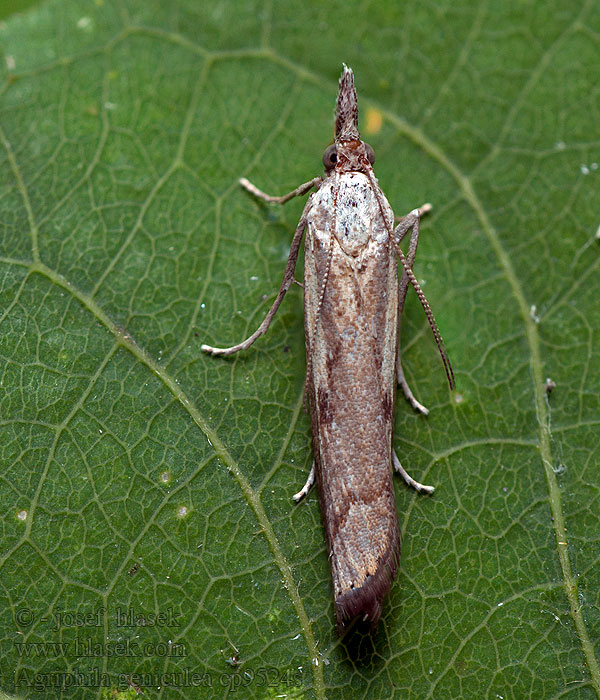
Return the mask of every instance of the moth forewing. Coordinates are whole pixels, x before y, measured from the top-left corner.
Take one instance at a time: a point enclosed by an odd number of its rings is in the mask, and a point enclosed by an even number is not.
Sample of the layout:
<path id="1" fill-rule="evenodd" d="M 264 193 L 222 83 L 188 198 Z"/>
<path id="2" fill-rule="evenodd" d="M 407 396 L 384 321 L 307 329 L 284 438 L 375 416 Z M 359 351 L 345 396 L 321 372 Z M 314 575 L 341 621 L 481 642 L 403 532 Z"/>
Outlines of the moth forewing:
<path id="1" fill-rule="evenodd" d="M 243 342 L 225 349 L 202 345 L 202 349 L 213 354 L 228 355 L 248 347 L 266 331 L 294 277 L 294 270 L 302 236 L 306 230 L 304 278 L 305 335 L 307 358 L 307 389 L 312 424 L 314 465 L 303 489 L 293 497 L 300 501 L 316 479 L 327 540 L 338 629 L 342 633 L 349 621 L 358 617 L 374 626 L 381 617 L 383 599 L 396 573 L 400 554 L 400 538 L 392 478 L 392 465 L 416 490 L 431 493 L 433 488 L 418 483 L 404 471 L 392 447 L 396 378 L 414 409 L 427 412 L 411 393 L 403 374 L 398 351 L 398 322 L 408 284 L 413 286 L 426 313 L 441 354 L 451 387 L 453 383 L 452 370 L 429 306 L 412 270 L 418 242 L 420 216 L 431 207 L 427 204 L 404 217 L 394 231 L 392 210 L 373 174 L 374 153 L 370 146 L 360 140 L 357 123 L 358 113 L 352 70 L 344 66 L 337 102 L 335 142 L 323 153 L 325 175 L 308 181 L 283 197 L 268 196 L 243 178 L 240 183 L 255 196 L 269 202 L 283 203 L 314 188 L 297 227 L 280 291 L 258 330 Z M 410 229 L 412 235 L 406 257 L 397 245 Z M 403 267 L 402 281 L 398 284 L 397 259 Z"/>
<path id="2" fill-rule="evenodd" d="M 392 440 L 398 310 L 398 285 L 396 253 L 389 236 L 394 216 L 382 192 L 377 193 L 363 172 L 333 172 L 314 195 L 308 212 L 305 251 L 305 327 L 308 362 L 307 393 L 310 402 L 316 476 L 330 555 L 338 629 L 342 632 L 346 622 L 361 614 L 375 624 L 381 616 L 381 602 L 395 574 L 400 552 L 400 541 L 392 481 Z"/>

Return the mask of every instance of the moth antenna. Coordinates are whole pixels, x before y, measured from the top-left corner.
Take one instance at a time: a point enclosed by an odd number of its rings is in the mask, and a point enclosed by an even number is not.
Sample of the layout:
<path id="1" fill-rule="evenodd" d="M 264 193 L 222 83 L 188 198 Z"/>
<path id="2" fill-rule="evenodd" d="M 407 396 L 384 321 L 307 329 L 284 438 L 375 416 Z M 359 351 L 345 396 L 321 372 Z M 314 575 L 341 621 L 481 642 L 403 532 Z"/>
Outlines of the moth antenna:
<path id="1" fill-rule="evenodd" d="M 333 241 L 335 237 L 336 219 L 336 212 L 334 211 L 331 224 L 331 233 L 329 241 L 329 246 L 327 254 L 327 258 L 326 267 L 319 295 L 317 307 L 315 314 L 315 318 L 312 330 L 312 341 L 315 338 L 319 315 L 324 299 L 330 272 L 333 255 Z M 312 359 L 312 352 L 307 357 L 307 378 L 311 369 Z M 338 185 L 334 194 L 334 200 L 337 199 L 337 195 L 339 190 L 339 185 Z"/>
<path id="2" fill-rule="evenodd" d="M 399 246 L 396 246 L 400 261 L 409 279 L 426 314 L 428 321 L 436 342 L 446 373 L 450 389 L 452 390 L 456 387 L 454 375 L 450 360 L 446 351 L 442 336 L 437 325 L 432 311 L 425 295 Z"/>
<path id="3" fill-rule="evenodd" d="M 455 389 L 455 380 L 452 367 L 444 345 L 443 339 L 437 325 L 432 311 L 426 297 L 404 255 L 398 244 L 395 243 L 393 237 L 393 231 L 386 217 L 381 200 L 379 196 L 379 189 L 376 182 L 371 172 L 365 171 L 376 194 L 376 198 L 384 221 L 388 230 L 391 242 L 395 245 L 398 256 L 403 267 L 410 281 L 425 312 L 442 360 L 448 381 L 451 390 Z"/>

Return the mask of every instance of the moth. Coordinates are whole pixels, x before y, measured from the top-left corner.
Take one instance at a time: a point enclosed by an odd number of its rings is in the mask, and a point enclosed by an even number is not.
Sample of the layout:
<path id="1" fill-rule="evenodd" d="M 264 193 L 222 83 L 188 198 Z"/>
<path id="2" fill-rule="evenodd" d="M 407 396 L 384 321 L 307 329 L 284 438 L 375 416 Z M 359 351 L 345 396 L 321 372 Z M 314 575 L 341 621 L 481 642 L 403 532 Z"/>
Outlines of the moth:
<path id="1" fill-rule="evenodd" d="M 409 485 L 421 492 L 432 493 L 434 488 L 418 483 L 404 470 L 392 446 L 394 409 L 397 382 L 414 409 L 427 415 L 427 409 L 416 400 L 405 379 L 399 355 L 399 324 L 409 284 L 414 288 L 426 314 L 443 361 L 450 387 L 454 388 L 454 375 L 430 307 L 412 271 L 417 249 L 420 217 L 432 208 L 428 204 L 407 214 L 395 225 L 393 212 L 374 175 L 374 150 L 359 138 L 357 100 L 352 70 L 344 65 L 336 106 L 335 139 L 322 155 L 325 172 L 281 197 L 268 196 L 245 179 L 239 181 L 246 190 L 266 202 L 282 203 L 312 190 L 295 231 L 281 287 L 276 298 L 258 330 L 240 344 L 222 349 L 203 344 L 202 349 L 214 355 L 229 355 L 248 348 L 266 331 L 292 283 L 302 238 L 306 231 L 304 278 L 305 335 L 307 364 L 306 387 L 312 426 L 314 462 L 305 485 L 293 498 L 301 501 L 316 479 L 328 547 L 338 631 L 341 635 L 355 617 L 374 627 L 381 617 L 384 598 L 397 572 L 401 546 L 392 477 L 394 467 Z M 410 230 L 410 241 L 406 256 L 398 245 Z M 402 266 L 402 277 L 398 281 L 398 259 Z"/>

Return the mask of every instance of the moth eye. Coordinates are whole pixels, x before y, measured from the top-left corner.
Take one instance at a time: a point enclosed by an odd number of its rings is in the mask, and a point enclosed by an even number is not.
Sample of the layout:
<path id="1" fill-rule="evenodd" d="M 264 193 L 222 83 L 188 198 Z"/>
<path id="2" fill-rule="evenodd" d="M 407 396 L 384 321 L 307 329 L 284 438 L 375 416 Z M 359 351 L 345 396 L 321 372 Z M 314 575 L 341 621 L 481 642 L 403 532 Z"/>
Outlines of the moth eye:
<path id="1" fill-rule="evenodd" d="M 335 144 L 331 144 L 325 151 L 323 155 L 322 160 L 326 170 L 332 169 L 335 165 L 337 161 L 337 155 L 336 148 Z"/>
<path id="2" fill-rule="evenodd" d="M 366 151 L 367 158 L 369 161 L 371 165 L 373 165 L 375 161 L 375 156 L 373 148 L 369 145 L 369 144 L 365 143 L 364 144 Z"/>

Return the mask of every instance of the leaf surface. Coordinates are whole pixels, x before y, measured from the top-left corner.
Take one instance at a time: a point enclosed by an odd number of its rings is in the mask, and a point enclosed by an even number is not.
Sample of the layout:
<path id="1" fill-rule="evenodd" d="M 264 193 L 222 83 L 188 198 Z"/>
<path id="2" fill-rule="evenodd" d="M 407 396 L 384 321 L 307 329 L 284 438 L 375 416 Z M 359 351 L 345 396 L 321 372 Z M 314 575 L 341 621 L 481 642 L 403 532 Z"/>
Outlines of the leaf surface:
<path id="1" fill-rule="evenodd" d="M 99 697 L 102 687 L 143 686 L 149 697 L 207 698 L 216 696 L 335 698 L 600 698 L 599 457 L 600 394 L 598 213 L 600 12 L 595 2 L 419 3 L 154 3 L 70 0 L 45 4 L 0 23 L 3 58 L 0 79 L 0 436 L 2 527 L 0 630 L 2 690 L 86 698 Z M 304 359 L 301 289 L 291 289 L 268 334 L 246 352 L 226 360 L 205 356 L 199 345 L 236 343 L 256 329 L 278 289 L 302 200 L 279 209 L 255 203 L 236 183 L 244 175 L 268 192 L 284 193 L 321 172 L 320 156 L 332 137 L 332 114 L 342 60 L 355 69 L 363 138 L 374 146 L 378 179 L 399 216 L 430 200 L 435 208 L 424 223 L 416 269 L 445 338 L 459 386 L 451 396 L 418 300 L 410 297 L 403 322 L 403 362 L 410 384 L 431 415 L 418 416 L 399 398 L 394 445 L 413 477 L 438 486 L 434 498 L 419 497 L 397 483 L 397 499 L 404 540 L 401 567 L 377 635 L 348 649 L 335 636 L 327 559 L 316 494 L 295 507 L 290 496 L 303 485 L 312 461 L 309 420 L 303 409 Z M 545 392 L 546 377 L 557 383 L 551 395 Z"/>

